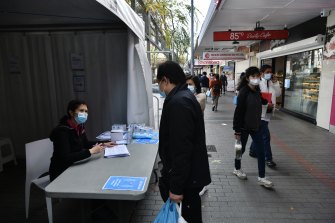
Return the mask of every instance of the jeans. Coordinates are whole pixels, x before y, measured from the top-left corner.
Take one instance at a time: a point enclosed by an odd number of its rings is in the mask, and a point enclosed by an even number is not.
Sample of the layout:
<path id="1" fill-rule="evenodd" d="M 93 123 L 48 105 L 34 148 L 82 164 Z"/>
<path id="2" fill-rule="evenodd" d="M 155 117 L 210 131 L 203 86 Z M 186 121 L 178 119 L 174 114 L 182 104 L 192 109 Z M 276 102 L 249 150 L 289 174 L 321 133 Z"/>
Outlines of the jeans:
<path id="1" fill-rule="evenodd" d="M 270 142 L 271 139 L 267 121 L 263 121 L 262 119 L 262 123 L 261 128 L 263 141 L 264 145 L 265 155 L 265 161 L 272 161 L 272 154 Z M 255 150 L 255 146 L 253 141 L 250 147 L 250 152 L 256 154 Z"/>
<path id="2" fill-rule="evenodd" d="M 256 132 L 254 132 L 242 131 L 241 135 L 242 153 L 243 154 L 244 154 L 246 145 L 247 144 L 248 136 L 250 135 L 254 143 L 258 160 L 258 169 L 259 177 L 264 178 L 265 176 L 265 171 L 264 144 L 262 138 L 262 131 L 261 129 Z M 241 160 L 239 160 L 235 159 L 235 169 L 239 170 L 240 168 L 241 170 Z"/>

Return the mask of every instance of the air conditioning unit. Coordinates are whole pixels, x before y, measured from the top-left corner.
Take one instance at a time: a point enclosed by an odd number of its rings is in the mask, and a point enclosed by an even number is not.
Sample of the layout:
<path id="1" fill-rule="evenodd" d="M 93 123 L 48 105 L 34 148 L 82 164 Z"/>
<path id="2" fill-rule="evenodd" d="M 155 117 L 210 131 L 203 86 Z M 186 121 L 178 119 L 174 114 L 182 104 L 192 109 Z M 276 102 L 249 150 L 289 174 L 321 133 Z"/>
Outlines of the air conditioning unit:
<path id="1" fill-rule="evenodd" d="M 316 35 L 316 36 L 299 41 L 289 44 L 276 47 L 271 50 L 264 51 L 257 54 L 256 57 L 260 59 L 264 59 L 278 57 L 286 55 L 293 54 L 306 51 L 322 48 L 324 47 L 325 37 L 324 35 Z"/>

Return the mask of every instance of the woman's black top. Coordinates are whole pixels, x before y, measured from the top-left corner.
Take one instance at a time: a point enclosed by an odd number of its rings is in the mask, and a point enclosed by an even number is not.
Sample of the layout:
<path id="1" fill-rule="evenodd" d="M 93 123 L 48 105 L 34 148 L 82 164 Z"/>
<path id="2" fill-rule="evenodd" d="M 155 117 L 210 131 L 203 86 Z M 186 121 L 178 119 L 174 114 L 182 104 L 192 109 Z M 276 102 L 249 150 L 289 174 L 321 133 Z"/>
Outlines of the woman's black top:
<path id="1" fill-rule="evenodd" d="M 56 128 L 55 127 L 50 135 L 50 139 L 53 143 L 54 147 L 54 151 L 51 160 L 49 171 L 50 176 L 50 180 L 53 181 L 57 177 L 70 166 L 75 162 L 89 157 L 91 156 L 89 149 L 94 145 L 94 142 L 89 142 L 86 135 L 84 126 L 82 124 L 76 128 L 70 125 L 68 121 L 63 119 Z"/>

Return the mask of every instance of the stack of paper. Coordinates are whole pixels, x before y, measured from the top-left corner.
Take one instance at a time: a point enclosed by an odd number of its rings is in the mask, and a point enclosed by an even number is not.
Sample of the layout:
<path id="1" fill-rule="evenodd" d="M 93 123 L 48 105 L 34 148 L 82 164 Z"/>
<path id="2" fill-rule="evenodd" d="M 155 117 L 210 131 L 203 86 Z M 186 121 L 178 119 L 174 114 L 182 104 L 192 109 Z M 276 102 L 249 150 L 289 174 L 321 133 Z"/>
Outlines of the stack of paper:
<path id="1" fill-rule="evenodd" d="M 126 146 L 124 145 L 116 145 L 118 146 L 110 147 L 106 147 L 104 153 L 104 157 L 106 158 L 121 157 L 130 156 L 130 154 Z"/>

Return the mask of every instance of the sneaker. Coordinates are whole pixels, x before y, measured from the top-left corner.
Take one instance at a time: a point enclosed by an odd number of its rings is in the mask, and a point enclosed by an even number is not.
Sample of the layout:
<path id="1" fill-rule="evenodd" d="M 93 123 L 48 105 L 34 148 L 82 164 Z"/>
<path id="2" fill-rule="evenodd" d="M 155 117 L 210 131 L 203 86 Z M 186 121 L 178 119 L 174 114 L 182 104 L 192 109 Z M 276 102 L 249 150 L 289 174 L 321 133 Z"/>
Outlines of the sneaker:
<path id="1" fill-rule="evenodd" d="M 246 173 L 243 173 L 245 172 L 241 169 L 238 170 L 234 169 L 233 174 L 237 176 L 239 179 L 244 179 L 242 180 L 247 179 L 247 177 Z"/>
<path id="2" fill-rule="evenodd" d="M 271 160 L 272 161 L 266 161 L 266 165 L 271 168 L 272 168 L 276 167 L 276 163 L 275 162 Z"/>
<path id="3" fill-rule="evenodd" d="M 258 177 L 258 184 L 267 188 L 272 188 L 274 186 L 272 182 L 265 178 L 266 177 L 262 178 Z"/>

